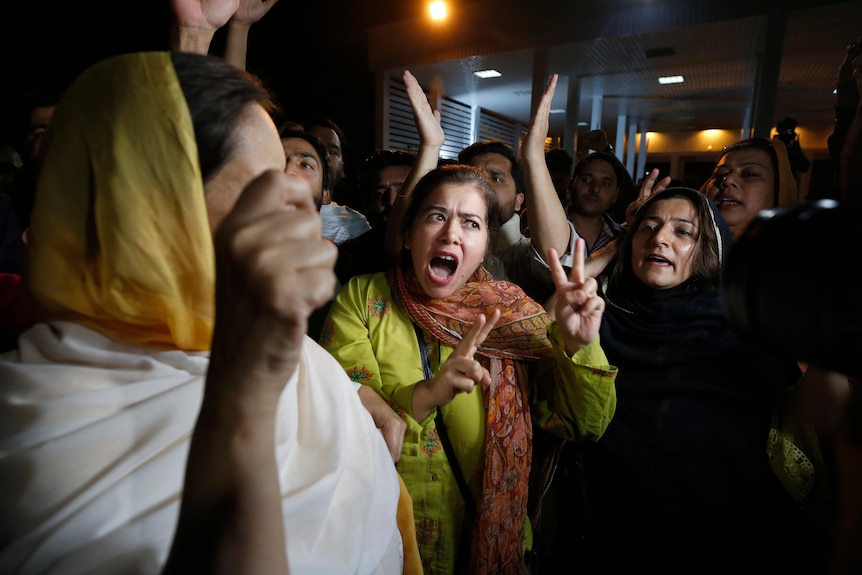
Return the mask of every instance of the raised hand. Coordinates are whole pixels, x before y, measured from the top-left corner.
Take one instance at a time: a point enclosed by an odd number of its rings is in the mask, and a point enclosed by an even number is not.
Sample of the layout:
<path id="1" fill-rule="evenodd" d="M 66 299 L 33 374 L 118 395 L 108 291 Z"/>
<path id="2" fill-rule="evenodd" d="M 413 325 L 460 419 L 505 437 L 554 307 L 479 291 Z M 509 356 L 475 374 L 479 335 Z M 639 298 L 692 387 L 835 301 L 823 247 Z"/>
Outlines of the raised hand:
<path id="1" fill-rule="evenodd" d="M 432 379 L 421 382 L 414 391 L 413 402 L 413 418 L 421 421 L 436 407 L 448 404 L 459 393 L 471 393 L 476 384 L 490 385 L 490 374 L 474 357 L 478 348 L 484 341 L 500 317 L 500 311 L 496 309 L 488 318 L 483 314 L 478 315 L 472 327 L 455 348 L 438 373 Z"/>
<path id="2" fill-rule="evenodd" d="M 278 171 L 269 171 L 257 178 L 245 189 L 231 212 L 216 230 L 214 239 L 217 267 L 216 298 L 216 317 L 210 365 L 226 369 L 236 376 L 234 382 L 254 382 L 258 388 L 265 384 L 277 396 L 296 366 L 305 336 L 308 317 L 312 311 L 329 300 L 336 283 L 334 271 L 337 249 L 332 243 L 322 238 L 320 221 L 308 183 Z"/>
<path id="3" fill-rule="evenodd" d="M 420 139 L 420 144 L 410 171 L 391 207 L 387 222 L 384 246 L 384 256 L 388 262 L 396 262 L 401 252 L 403 242 L 400 231 L 400 225 L 414 187 L 421 177 L 438 166 L 439 154 L 445 139 L 439 111 L 433 108 L 418 81 L 409 70 L 404 70 L 403 77 L 406 91 L 414 116 L 414 120 Z M 432 94 L 432 99 L 436 101 L 436 94 Z"/>
<path id="4" fill-rule="evenodd" d="M 552 102 L 558 79 L 558 74 L 553 74 L 549 79 L 545 91 L 542 96 L 530 124 L 529 128 L 522 141 L 521 146 L 521 153 L 524 155 L 530 154 L 539 155 L 544 162 L 545 143 L 549 129 L 549 118 Z"/>
<path id="5" fill-rule="evenodd" d="M 521 146 L 521 156 L 523 160 L 526 208 L 529 218 L 531 242 L 539 254 L 546 254 L 549 248 L 553 248 L 559 253 L 565 252 L 569 245 L 571 234 L 570 225 L 553 184 L 547 165 L 544 148 L 549 126 L 549 114 L 559 75 L 553 74 L 549 79 Z"/>
<path id="6" fill-rule="evenodd" d="M 577 238 L 575 246 L 575 251 L 572 269 L 568 277 L 558 258 L 556 251 L 549 249 L 548 260 L 556 288 L 555 296 L 553 300 L 554 310 L 554 318 L 563 332 L 567 354 L 572 355 L 595 339 L 598 333 L 605 305 L 604 301 L 598 294 L 598 285 L 595 279 L 587 275 L 585 269 L 585 241 L 581 238 Z"/>
<path id="7" fill-rule="evenodd" d="M 213 37 L 216 31 L 228 22 L 237 10 L 240 0 L 171 0 L 172 15 L 171 50 L 207 54 Z"/>
<path id="8" fill-rule="evenodd" d="M 422 144 L 436 146 L 438 150 L 444 144 L 444 137 L 439 110 L 434 108 L 413 74 L 405 69 L 403 75 L 407 96 L 414 114 L 414 121 Z M 432 98 L 436 100 L 436 94 L 432 92 Z"/>
<path id="9" fill-rule="evenodd" d="M 658 169 L 654 168 L 643 182 L 640 189 L 638 197 L 626 208 L 626 221 L 628 226 L 633 222 L 635 213 L 651 196 L 667 188 L 672 179 L 669 175 L 657 181 L 659 173 Z"/>
<path id="10" fill-rule="evenodd" d="M 275 5 L 278 0 L 239 0 L 239 5 L 232 17 L 232 21 L 243 23 L 250 25 L 258 21 Z"/>
<path id="11" fill-rule="evenodd" d="M 586 133 L 583 138 L 583 143 L 587 148 L 589 150 L 604 151 L 611 147 L 608 141 L 606 132 L 601 129 L 595 129 Z"/>

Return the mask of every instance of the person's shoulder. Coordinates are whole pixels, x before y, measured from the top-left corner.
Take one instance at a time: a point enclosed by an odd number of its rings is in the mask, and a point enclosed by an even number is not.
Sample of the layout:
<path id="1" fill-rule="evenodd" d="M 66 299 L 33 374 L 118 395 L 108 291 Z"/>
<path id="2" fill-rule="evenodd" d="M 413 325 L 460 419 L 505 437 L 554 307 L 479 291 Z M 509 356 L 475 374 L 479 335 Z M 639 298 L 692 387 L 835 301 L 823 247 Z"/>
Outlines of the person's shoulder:
<path id="1" fill-rule="evenodd" d="M 381 271 L 381 272 L 358 274 L 351 277 L 347 280 L 343 289 L 348 289 L 352 291 L 357 291 L 362 293 L 381 292 L 381 291 L 390 292 L 388 280 L 386 273 Z"/>
<path id="2" fill-rule="evenodd" d="M 347 218 L 350 220 L 351 224 L 355 224 L 357 223 L 362 225 L 368 229 L 372 229 L 365 214 L 357 210 L 345 205 L 340 206 Z"/>

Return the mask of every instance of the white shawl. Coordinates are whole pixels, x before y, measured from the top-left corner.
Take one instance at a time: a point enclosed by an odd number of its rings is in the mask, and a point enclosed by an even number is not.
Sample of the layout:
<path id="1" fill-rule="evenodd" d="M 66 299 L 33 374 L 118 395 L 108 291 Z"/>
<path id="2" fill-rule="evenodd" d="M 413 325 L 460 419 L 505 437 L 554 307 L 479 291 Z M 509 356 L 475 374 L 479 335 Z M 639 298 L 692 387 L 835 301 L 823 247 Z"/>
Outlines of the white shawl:
<path id="1" fill-rule="evenodd" d="M 20 338 L 20 349 L 0 357 L 0 574 L 158 574 L 167 557 L 177 518 L 189 441 L 201 401 L 208 356 L 204 352 L 158 351 L 116 342 L 76 323 L 37 324 Z M 281 396 L 276 434 L 288 558 L 291 574 L 401 573 L 400 540 L 395 521 L 399 487 L 395 469 L 381 435 L 357 396 L 356 387 L 333 358 L 308 337 L 300 365 Z"/>

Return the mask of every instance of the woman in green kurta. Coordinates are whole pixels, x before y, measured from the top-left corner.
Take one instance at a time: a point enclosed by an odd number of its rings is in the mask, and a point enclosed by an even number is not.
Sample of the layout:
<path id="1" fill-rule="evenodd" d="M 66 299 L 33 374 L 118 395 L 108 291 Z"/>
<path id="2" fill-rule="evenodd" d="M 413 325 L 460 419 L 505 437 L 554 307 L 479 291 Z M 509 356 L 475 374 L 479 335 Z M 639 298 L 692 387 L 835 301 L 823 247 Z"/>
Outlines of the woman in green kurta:
<path id="1" fill-rule="evenodd" d="M 428 173 L 416 185 L 402 223 L 404 250 L 401 263 L 388 272 L 354 277 L 341 290 L 330 309 L 321 340 L 354 380 L 375 388 L 408 423 L 398 468 L 413 498 L 420 552 L 426 574 L 477 573 L 525 573 L 524 551 L 532 541 L 526 512 L 531 464 L 533 423 L 573 442 L 600 438 L 614 412 L 616 398 L 613 384 L 616 373 L 598 344 L 597 334 L 604 303 L 597 295 L 595 281 L 583 274 L 583 242 L 579 239 L 572 276 L 568 279 L 556 257 L 550 257 L 557 290 L 556 323 L 514 283 L 494 281 L 481 266 L 496 221 L 494 193 L 479 171 L 467 166 L 447 166 Z M 439 411 L 470 492 L 462 495 L 435 420 Z"/>

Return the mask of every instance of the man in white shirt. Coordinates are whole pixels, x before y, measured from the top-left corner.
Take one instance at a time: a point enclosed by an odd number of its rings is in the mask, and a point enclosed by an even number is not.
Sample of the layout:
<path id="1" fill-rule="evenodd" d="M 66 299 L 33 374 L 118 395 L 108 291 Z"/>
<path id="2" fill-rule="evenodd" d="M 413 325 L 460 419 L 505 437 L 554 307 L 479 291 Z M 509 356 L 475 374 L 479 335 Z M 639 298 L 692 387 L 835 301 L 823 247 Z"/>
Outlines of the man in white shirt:
<path id="1" fill-rule="evenodd" d="M 306 131 L 317 136 L 324 145 L 329 173 L 329 189 L 324 190 L 320 214 L 322 221 L 322 235 L 339 245 L 348 240 L 359 236 L 370 230 L 371 226 L 364 214 L 345 205 L 341 205 L 332 200 L 333 192 L 341 184 L 344 177 L 344 163 L 343 152 L 345 144 L 345 139 L 343 133 L 335 123 L 325 118 L 320 118 L 306 124 Z"/>

